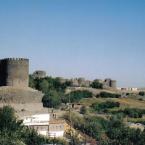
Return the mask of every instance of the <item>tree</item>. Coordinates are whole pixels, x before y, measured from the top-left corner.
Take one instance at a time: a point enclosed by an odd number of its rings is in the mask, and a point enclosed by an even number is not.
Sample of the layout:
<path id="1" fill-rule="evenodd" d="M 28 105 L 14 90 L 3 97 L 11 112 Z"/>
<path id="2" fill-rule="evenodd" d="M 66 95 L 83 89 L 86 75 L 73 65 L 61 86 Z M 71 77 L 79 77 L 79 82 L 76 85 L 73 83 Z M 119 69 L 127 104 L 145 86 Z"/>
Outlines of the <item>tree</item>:
<path id="1" fill-rule="evenodd" d="M 139 93 L 140 96 L 144 96 L 145 94 L 145 92 L 141 91 Z"/>
<path id="2" fill-rule="evenodd" d="M 22 121 L 17 121 L 17 118 L 16 118 L 14 109 L 9 106 L 4 106 L 4 107 L 0 109 L 0 145 L 25 145 L 21 139 L 21 135 L 20 133 L 23 129 Z"/>
<path id="3" fill-rule="evenodd" d="M 99 96 L 103 98 L 118 98 L 122 95 L 118 94 L 116 94 L 102 91 L 102 93 L 101 91 Z M 95 96 L 98 97 L 98 96 L 99 95 Z"/>
<path id="4" fill-rule="evenodd" d="M 59 107 L 59 106 L 61 103 L 61 99 L 59 95 L 55 90 L 50 90 L 52 91 L 47 92 L 44 96 L 42 100 L 43 104 L 44 107 L 55 108 Z"/>
<path id="5" fill-rule="evenodd" d="M 60 144 L 65 145 L 67 144 L 62 140 L 58 139 L 45 138 L 44 136 L 38 135 L 36 131 L 32 129 L 30 129 L 22 125 L 22 121 L 17 120 L 14 109 L 9 106 L 4 106 L 4 107 L 0 109 L 0 145 L 39 145 L 49 143 L 56 143 Z"/>
<path id="6" fill-rule="evenodd" d="M 40 81 L 39 88 L 43 93 L 47 93 L 49 85 L 48 81 L 44 79 Z"/>
<path id="7" fill-rule="evenodd" d="M 34 88 L 35 88 L 35 83 L 32 75 L 29 75 L 29 87 Z"/>
<path id="8" fill-rule="evenodd" d="M 15 113 L 14 109 L 9 106 L 4 106 L 4 107 L 0 109 L 0 130 L 3 131 L 4 130 L 15 131 L 21 126 L 22 122 L 21 121 L 17 121 L 16 116 L 15 118 Z"/>
<path id="9" fill-rule="evenodd" d="M 66 103 L 69 102 L 69 98 L 70 100 L 70 102 L 79 102 L 81 99 L 86 98 L 91 98 L 93 96 L 92 92 L 85 90 L 76 90 L 78 91 L 73 91 L 68 94 L 66 94 L 62 101 L 64 102 L 62 103 Z"/>
<path id="10" fill-rule="evenodd" d="M 104 112 L 108 109 L 116 107 L 119 107 L 120 105 L 120 103 L 118 102 L 109 101 L 105 101 L 105 102 L 98 103 L 98 102 L 93 103 L 91 106 L 95 111 L 100 111 Z"/>
<path id="11" fill-rule="evenodd" d="M 16 138 L 18 137 L 12 137 L 7 134 L 4 135 L 4 131 L 1 135 L 0 133 L 0 145 L 26 145 L 24 142 L 19 139 Z"/>
<path id="12" fill-rule="evenodd" d="M 103 84 L 98 81 L 95 80 L 95 82 L 94 80 L 90 86 L 93 88 L 99 89 L 103 89 Z"/>

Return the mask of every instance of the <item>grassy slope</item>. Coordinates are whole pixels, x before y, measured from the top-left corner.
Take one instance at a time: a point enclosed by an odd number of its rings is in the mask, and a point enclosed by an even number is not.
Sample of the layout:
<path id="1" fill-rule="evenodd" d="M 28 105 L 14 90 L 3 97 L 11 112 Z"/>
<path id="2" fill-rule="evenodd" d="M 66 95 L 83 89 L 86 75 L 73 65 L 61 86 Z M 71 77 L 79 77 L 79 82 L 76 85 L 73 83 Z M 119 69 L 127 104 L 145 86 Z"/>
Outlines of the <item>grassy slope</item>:
<path id="1" fill-rule="evenodd" d="M 95 98 L 83 99 L 79 102 L 82 103 L 84 105 L 88 106 L 92 104 L 92 103 L 99 102 L 97 103 L 102 102 L 109 100 L 115 101 L 120 103 L 121 104 L 120 108 L 130 107 L 131 108 L 136 108 L 145 109 L 145 101 L 141 101 L 137 99 L 133 98 L 129 97 L 131 98 Z"/>
<path id="2" fill-rule="evenodd" d="M 83 105 L 88 106 L 89 106 L 93 103 L 98 102 L 98 103 L 100 102 L 104 102 L 108 100 L 110 100 L 118 102 L 121 104 L 119 108 L 113 108 L 108 110 L 118 110 L 126 108 L 136 108 L 145 109 L 145 101 L 141 101 L 136 98 L 132 97 L 128 98 L 95 98 L 83 99 L 80 101 Z M 127 117 L 126 120 L 127 122 L 127 120 L 132 122 L 136 122 L 145 121 L 145 115 L 141 118 L 131 118 Z M 104 117 L 107 115 L 103 114 L 105 115 L 101 114 L 96 114 L 97 116 L 99 115 L 100 117 Z"/>

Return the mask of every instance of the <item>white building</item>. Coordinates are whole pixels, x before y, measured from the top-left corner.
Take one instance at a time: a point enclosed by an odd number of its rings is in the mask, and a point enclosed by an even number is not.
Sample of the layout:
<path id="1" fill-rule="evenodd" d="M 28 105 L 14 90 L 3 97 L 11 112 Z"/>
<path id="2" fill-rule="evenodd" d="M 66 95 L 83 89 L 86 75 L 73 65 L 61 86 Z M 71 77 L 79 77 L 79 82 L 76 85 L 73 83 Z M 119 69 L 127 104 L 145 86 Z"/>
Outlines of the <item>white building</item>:
<path id="1" fill-rule="evenodd" d="M 28 116 L 24 117 L 23 121 L 24 125 L 30 127 L 28 128 L 32 128 L 35 129 L 38 133 L 39 134 L 51 137 L 63 137 L 64 133 L 64 122 L 63 120 L 51 119 L 50 114 L 40 114 L 36 115 Z"/>
<path id="2" fill-rule="evenodd" d="M 28 116 L 24 117 L 23 121 L 24 125 L 29 126 L 33 124 L 40 124 L 40 125 L 44 124 L 48 124 L 48 123 L 50 120 L 50 114 L 40 114 L 36 115 Z"/>
<path id="3" fill-rule="evenodd" d="M 56 120 L 51 120 L 49 123 L 49 136 L 52 137 L 63 137 L 65 128 L 64 125 L 65 124 L 64 120 L 58 120 L 54 119 Z"/>
<path id="4" fill-rule="evenodd" d="M 24 125 L 29 127 L 35 129 L 38 133 L 39 134 L 47 136 L 48 132 L 48 127 L 50 119 L 50 114 L 37 114 L 39 115 L 34 115 L 25 117 L 23 121 Z"/>
<path id="5" fill-rule="evenodd" d="M 138 88 L 131 88 L 133 87 L 129 88 L 130 87 L 124 88 L 119 88 L 119 87 L 116 89 L 123 91 L 135 91 L 133 92 L 138 91 Z"/>

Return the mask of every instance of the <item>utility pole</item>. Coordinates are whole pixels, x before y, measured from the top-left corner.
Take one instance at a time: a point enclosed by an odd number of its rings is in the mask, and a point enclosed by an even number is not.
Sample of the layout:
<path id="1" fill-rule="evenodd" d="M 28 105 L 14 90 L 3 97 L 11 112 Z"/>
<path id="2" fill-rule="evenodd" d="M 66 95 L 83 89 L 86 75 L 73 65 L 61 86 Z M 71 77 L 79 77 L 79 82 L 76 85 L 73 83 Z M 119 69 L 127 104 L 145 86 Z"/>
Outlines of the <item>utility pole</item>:
<path id="1" fill-rule="evenodd" d="M 70 132 L 69 130 L 70 136 L 70 140 L 72 143 L 72 127 L 71 129 L 72 125 L 71 114 L 71 105 L 70 96 L 70 92 L 69 95 L 69 114 L 70 126 Z"/>

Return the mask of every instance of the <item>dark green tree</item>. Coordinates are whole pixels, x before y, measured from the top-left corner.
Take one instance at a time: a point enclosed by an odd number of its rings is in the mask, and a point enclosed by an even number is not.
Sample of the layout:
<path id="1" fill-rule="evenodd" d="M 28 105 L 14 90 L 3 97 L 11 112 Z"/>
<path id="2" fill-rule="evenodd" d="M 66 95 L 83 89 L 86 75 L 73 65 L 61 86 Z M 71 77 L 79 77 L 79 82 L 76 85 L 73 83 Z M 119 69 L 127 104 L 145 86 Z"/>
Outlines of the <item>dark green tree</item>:
<path id="1" fill-rule="evenodd" d="M 54 90 L 50 90 L 52 91 L 47 92 L 44 96 L 42 100 L 43 104 L 44 107 L 55 108 L 59 107 L 61 103 L 61 98 L 58 93 Z"/>
<path id="2" fill-rule="evenodd" d="M 70 99 L 70 102 L 74 103 L 72 102 L 79 102 L 81 99 L 86 98 L 92 98 L 93 96 L 92 92 L 85 90 L 76 90 L 78 91 L 73 91 L 68 94 L 65 95 L 62 101 L 64 102 L 62 103 L 66 103 L 69 102 Z"/>
<path id="3" fill-rule="evenodd" d="M 98 81 L 95 80 L 95 82 L 94 80 L 90 86 L 93 88 L 99 89 L 103 89 L 103 84 Z"/>
<path id="4" fill-rule="evenodd" d="M 144 96 L 145 94 L 145 92 L 141 91 L 139 93 L 140 96 Z"/>
<path id="5" fill-rule="evenodd" d="M 40 89 L 43 93 L 47 93 L 49 86 L 49 84 L 47 80 L 46 79 L 42 79 L 39 84 L 39 91 Z"/>

